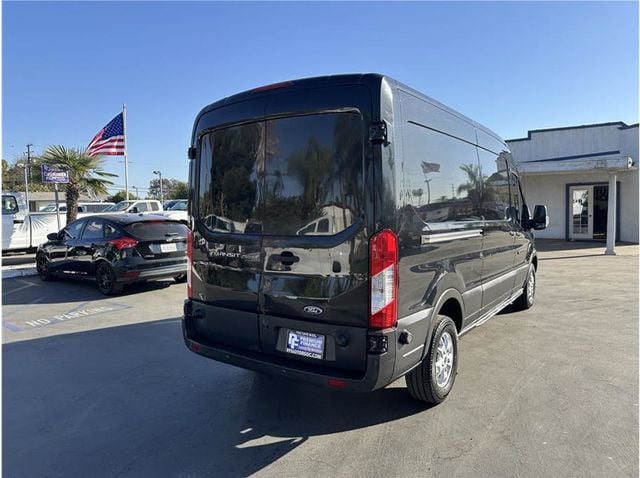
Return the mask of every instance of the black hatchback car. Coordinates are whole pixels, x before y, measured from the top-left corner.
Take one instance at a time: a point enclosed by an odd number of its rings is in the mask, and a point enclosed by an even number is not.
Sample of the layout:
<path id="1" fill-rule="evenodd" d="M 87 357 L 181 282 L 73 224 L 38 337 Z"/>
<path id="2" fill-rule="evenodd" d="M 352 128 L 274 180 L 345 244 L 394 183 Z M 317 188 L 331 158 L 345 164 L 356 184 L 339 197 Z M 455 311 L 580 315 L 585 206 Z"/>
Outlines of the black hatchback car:
<path id="1" fill-rule="evenodd" d="M 117 294 L 122 291 L 125 284 L 153 279 L 168 278 L 172 277 L 178 282 L 186 281 L 186 241 L 188 230 L 186 226 L 180 222 L 171 220 L 163 216 L 130 214 L 115 214 L 86 217 L 76 220 L 57 233 L 48 234 L 48 241 L 39 246 L 36 256 L 37 271 L 42 280 L 47 281 L 60 277 L 95 278 L 100 291 L 107 295 Z"/>

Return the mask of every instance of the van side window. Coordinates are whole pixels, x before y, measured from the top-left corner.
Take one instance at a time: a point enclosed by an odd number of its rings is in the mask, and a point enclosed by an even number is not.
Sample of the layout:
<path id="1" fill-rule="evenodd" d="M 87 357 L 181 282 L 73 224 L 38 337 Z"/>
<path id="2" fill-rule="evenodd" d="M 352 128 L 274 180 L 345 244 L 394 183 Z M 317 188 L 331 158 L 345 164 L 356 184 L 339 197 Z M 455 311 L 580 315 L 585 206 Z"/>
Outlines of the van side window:
<path id="1" fill-rule="evenodd" d="M 480 205 L 482 186 L 482 173 L 479 165 L 475 146 L 439 132 L 427 128 L 409 121 L 405 128 L 404 145 L 403 186 L 404 193 L 403 204 L 412 206 L 417 215 L 427 224 L 434 224 L 440 228 L 453 227 L 452 222 L 480 220 Z"/>
<path id="2" fill-rule="evenodd" d="M 159 209 L 159 207 L 157 203 L 153 202 L 151 204 L 150 202 L 150 207 L 151 211 L 158 211 Z"/>
<path id="3" fill-rule="evenodd" d="M 510 175 L 511 205 L 512 209 L 512 219 L 516 222 L 520 224 L 524 224 L 525 219 L 528 215 L 528 210 L 527 210 L 521 193 L 519 181 L 518 177 L 512 173 Z"/>
<path id="4" fill-rule="evenodd" d="M 499 155 L 478 147 L 478 155 L 480 163 L 480 170 L 481 174 L 479 178 L 480 184 L 480 213 L 484 220 L 506 220 L 510 218 L 509 177 L 507 162 L 506 151 Z"/>
<path id="5" fill-rule="evenodd" d="M 2 214 L 14 214 L 18 212 L 18 207 L 17 202 L 14 196 L 4 195 L 2 197 Z"/>

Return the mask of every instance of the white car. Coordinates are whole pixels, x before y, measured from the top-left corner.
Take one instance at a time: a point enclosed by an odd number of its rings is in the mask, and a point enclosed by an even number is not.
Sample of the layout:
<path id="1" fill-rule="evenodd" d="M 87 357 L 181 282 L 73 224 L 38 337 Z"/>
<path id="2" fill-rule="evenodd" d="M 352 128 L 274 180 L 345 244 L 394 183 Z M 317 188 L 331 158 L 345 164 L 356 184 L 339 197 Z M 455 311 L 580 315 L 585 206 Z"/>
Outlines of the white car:
<path id="1" fill-rule="evenodd" d="M 162 215 L 171 219 L 182 221 L 183 223 L 188 224 L 188 217 L 187 206 L 188 202 L 185 198 L 185 200 L 176 200 L 169 208 L 162 212 Z"/>

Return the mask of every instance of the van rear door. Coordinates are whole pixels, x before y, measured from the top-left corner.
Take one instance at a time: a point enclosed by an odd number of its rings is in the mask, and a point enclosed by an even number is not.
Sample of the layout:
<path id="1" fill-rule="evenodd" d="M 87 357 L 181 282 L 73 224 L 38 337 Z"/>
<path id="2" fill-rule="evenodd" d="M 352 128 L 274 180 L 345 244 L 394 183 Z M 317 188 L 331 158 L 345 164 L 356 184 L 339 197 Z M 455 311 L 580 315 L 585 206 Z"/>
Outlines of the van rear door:
<path id="1" fill-rule="evenodd" d="M 368 317 L 368 247 L 365 223 L 366 211 L 364 176 L 368 125 L 360 108 L 341 108 L 270 119 L 266 121 L 267 150 L 265 164 L 263 260 L 263 277 L 260 287 L 260 340 L 263 353 L 311 362 L 322 360 L 324 365 L 342 369 L 363 370 L 365 366 Z M 305 336 L 309 344 L 315 343 L 318 349 L 297 351 L 295 345 Z M 267 115 L 277 113 L 283 102 L 282 96 L 267 106 Z"/>
<path id="2" fill-rule="evenodd" d="M 252 101 L 227 105 L 202 116 L 200 123 L 209 131 L 197 132 L 199 155 L 196 171 L 192 176 L 197 193 L 192 206 L 194 221 L 192 296 L 195 308 L 207 308 L 205 321 L 196 321 L 197 333 L 214 342 L 238 346 L 296 360 L 311 361 L 315 359 L 286 352 L 287 333 L 291 330 L 323 336 L 324 358 L 347 369 L 364 370 L 368 316 L 368 254 L 366 218 L 367 204 L 364 183 L 372 96 L 364 85 L 343 86 L 276 91 Z M 244 111 L 252 117 L 247 121 L 235 115 Z M 255 117 L 262 99 L 262 118 Z"/>

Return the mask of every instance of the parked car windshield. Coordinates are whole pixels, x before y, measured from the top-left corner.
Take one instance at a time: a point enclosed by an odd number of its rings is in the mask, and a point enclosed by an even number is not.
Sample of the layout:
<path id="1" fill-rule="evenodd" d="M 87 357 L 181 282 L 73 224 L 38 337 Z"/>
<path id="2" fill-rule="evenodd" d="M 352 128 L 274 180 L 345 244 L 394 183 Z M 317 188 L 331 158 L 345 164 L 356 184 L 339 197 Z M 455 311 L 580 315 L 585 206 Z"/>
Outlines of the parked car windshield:
<path id="1" fill-rule="evenodd" d="M 123 211 L 129 207 L 135 202 L 133 201 L 123 201 L 108 207 L 103 210 L 103 212 L 112 212 Z"/>
<path id="2" fill-rule="evenodd" d="M 186 211 L 187 209 L 187 202 L 186 200 L 184 201 L 179 201 L 169 207 L 168 210 L 175 211 Z"/>

